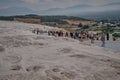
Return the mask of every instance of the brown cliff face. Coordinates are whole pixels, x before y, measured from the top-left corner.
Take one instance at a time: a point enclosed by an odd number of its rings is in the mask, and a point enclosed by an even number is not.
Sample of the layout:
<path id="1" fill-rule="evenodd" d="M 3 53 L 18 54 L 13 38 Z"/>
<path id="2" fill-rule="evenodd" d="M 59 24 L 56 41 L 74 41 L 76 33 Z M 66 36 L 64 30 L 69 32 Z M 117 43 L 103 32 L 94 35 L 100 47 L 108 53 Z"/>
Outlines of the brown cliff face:
<path id="1" fill-rule="evenodd" d="M 40 19 L 27 18 L 14 18 L 14 21 L 16 21 L 28 23 L 34 23 L 39 24 L 41 22 Z"/>

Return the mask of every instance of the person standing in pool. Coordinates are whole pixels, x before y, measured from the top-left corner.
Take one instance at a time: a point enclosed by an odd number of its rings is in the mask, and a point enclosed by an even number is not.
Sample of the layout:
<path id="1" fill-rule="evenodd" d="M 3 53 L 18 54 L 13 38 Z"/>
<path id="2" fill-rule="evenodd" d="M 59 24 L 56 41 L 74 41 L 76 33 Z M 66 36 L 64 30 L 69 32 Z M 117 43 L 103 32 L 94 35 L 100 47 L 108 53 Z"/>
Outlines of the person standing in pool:
<path id="1" fill-rule="evenodd" d="M 92 31 L 90 34 L 91 43 L 93 44 L 94 42 L 94 33 Z"/>
<path id="2" fill-rule="evenodd" d="M 105 34 L 104 32 L 101 36 L 101 39 L 102 43 L 101 47 L 105 47 Z"/>

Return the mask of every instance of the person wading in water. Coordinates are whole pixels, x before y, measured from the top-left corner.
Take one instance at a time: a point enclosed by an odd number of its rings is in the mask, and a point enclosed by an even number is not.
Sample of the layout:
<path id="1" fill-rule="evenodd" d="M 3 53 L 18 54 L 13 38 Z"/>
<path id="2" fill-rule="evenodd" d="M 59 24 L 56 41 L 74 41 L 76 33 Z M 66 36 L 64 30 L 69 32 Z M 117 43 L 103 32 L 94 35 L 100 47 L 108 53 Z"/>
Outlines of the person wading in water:
<path id="1" fill-rule="evenodd" d="M 101 36 L 101 39 L 102 43 L 101 47 L 105 47 L 105 34 L 104 32 Z"/>

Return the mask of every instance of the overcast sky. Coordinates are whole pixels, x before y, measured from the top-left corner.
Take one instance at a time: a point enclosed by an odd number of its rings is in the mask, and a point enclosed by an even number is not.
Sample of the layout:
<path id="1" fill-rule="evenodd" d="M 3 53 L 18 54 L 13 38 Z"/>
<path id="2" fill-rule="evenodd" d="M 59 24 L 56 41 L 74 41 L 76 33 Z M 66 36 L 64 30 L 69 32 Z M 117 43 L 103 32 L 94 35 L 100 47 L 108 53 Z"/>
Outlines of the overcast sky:
<path id="1" fill-rule="evenodd" d="M 73 6 L 77 5 L 81 5 L 82 4 L 83 5 L 84 4 L 96 6 L 101 5 L 112 3 L 116 3 L 120 2 L 120 0 L 0 0 L 0 9 L 4 9 L 12 7 L 21 7 L 30 8 L 30 9 L 38 11 L 39 10 L 46 10 L 52 8 L 64 8 Z"/>

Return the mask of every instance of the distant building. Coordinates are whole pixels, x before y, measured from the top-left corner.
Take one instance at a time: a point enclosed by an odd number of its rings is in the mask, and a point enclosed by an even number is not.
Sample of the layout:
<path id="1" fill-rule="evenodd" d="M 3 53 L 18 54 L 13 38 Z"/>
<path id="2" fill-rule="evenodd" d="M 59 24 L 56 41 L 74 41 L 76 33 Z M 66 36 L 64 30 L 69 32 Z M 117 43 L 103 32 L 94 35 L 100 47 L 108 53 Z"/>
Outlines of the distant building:
<path id="1" fill-rule="evenodd" d="M 16 21 L 28 23 L 37 23 L 37 24 L 41 23 L 40 19 L 27 18 L 14 18 L 14 21 Z"/>
<path id="2" fill-rule="evenodd" d="M 103 27 L 103 23 L 101 21 L 99 24 L 98 22 L 98 27 Z"/>

